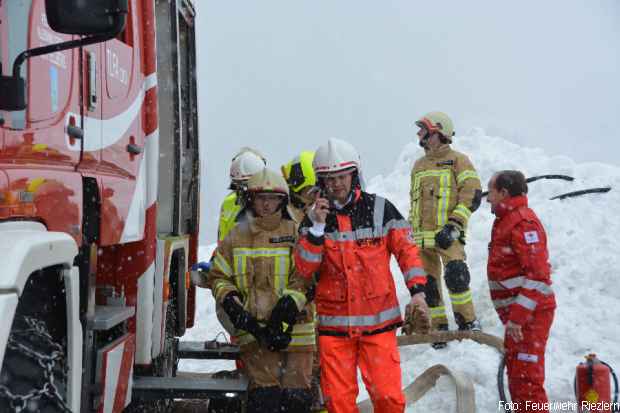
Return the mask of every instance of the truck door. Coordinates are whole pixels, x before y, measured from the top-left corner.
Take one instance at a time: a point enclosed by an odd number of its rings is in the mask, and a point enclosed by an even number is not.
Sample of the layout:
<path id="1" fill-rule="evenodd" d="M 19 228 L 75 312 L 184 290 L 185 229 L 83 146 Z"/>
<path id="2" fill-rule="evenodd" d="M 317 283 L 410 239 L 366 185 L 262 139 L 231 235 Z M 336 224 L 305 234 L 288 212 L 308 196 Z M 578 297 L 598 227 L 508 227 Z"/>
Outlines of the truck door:
<path id="1" fill-rule="evenodd" d="M 64 129 L 69 113 L 79 114 L 79 92 L 76 79 L 78 75 L 76 60 L 79 52 L 75 50 L 67 50 L 29 59 L 21 66 L 21 76 L 26 80 L 28 108 L 23 111 L 0 112 L 0 127 L 3 128 L 5 156 L 16 156 L 66 164 L 78 165 L 80 157 L 79 141 L 70 143 Z M 19 1 L 0 1 L 0 63 L 3 75 L 11 75 L 14 59 L 25 50 L 70 40 L 72 36 L 57 33 L 49 27 L 45 13 L 45 5 L 43 0 L 23 0 Z M 74 115 L 74 122 L 80 122 L 79 115 Z"/>
<path id="2" fill-rule="evenodd" d="M 102 44 L 102 66 L 104 77 L 101 103 L 102 107 L 102 138 L 101 167 L 105 174 L 103 181 L 103 201 L 114 208 L 120 221 L 106 229 L 102 228 L 102 240 L 104 244 L 123 243 L 141 240 L 144 234 L 146 199 L 145 165 L 143 152 L 144 146 L 144 134 L 142 126 L 142 115 L 146 83 L 140 69 L 139 40 L 137 33 L 138 12 L 139 2 L 132 0 L 129 4 L 129 15 L 125 30 L 117 38 Z"/>

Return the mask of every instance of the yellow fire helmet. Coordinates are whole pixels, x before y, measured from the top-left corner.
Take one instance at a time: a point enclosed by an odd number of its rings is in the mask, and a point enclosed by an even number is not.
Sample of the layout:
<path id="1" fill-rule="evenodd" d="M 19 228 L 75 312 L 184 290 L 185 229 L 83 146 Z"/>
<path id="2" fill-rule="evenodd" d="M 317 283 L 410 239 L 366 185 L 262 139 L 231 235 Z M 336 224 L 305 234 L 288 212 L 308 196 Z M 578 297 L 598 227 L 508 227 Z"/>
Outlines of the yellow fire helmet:
<path id="1" fill-rule="evenodd" d="M 315 153 L 311 151 L 303 151 L 291 161 L 284 165 L 283 165 L 281 169 L 291 191 L 297 194 L 305 188 L 313 186 L 316 184 L 316 176 L 312 164 L 314 159 Z"/>

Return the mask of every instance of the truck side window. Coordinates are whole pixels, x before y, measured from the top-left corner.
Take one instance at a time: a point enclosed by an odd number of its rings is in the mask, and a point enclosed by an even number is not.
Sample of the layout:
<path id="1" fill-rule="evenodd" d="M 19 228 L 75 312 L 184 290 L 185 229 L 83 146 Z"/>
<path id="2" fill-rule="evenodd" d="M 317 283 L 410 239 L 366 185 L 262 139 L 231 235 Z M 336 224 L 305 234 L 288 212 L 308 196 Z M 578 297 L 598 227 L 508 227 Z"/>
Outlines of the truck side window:
<path id="1" fill-rule="evenodd" d="M 6 42 L 8 54 L 6 62 L 6 68 L 3 64 L 3 71 L 6 75 L 12 73 L 12 64 L 17 56 L 28 48 L 28 38 L 29 18 L 30 11 L 32 4 L 31 0 L 21 0 L 17 1 L 9 1 L 4 3 L 6 18 L 2 23 L 7 25 L 3 32 L 8 36 Z M 26 111 L 8 112 L 12 128 L 19 129 L 25 128 L 25 119 Z M 27 80 L 27 65 L 22 65 L 20 76 Z"/>

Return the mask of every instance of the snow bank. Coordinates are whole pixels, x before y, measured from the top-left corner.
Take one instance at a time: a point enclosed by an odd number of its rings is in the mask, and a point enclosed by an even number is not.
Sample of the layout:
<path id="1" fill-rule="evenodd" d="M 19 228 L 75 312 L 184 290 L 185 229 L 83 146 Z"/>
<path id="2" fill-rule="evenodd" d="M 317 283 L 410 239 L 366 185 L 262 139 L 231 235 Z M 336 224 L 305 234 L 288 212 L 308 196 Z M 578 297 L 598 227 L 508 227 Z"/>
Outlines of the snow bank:
<path id="1" fill-rule="evenodd" d="M 463 136 L 455 136 L 453 148 L 469 155 L 481 176 L 484 189 L 493 172 L 504 169 L 519 169 L 529 176 L 545 174 L 563 174 L 575 177 L 575 181 L 542 180 L 531 183 L 529 187 L 530 206 L 537 212 L 548 232 L 552 277 L 558 306 L 547 349 L 547 377 L 546 386 L 550 400 L 574 400 L 572 386 L 575 367 L 587 353 L 594 352 L 620 371 L 620 330 L 617 326 L 620 315 L 620 290 L 618 286 L 620 262 L 615 236 L 620 234 L 620 220 L 614 213 L 614 205 L 620 205 L 620 168 L 600 163 L 578 164 L 566 157 L 546 155 L 542 150 L 522 147 L 500 138 L 488 136 L 479 128 Z M 461 343 L 450 343 L 447 349 L 437 351 L 426 345 L 401 348 L 401 354 L 404 386 L 427 368 L 439 363 L 468 374 L 475 383 L 478 412 L 498 412 L 498 398 L 495 379 L 499 358 L 497 351 L 467 340 Z M 486 277 L 487 246 L 494 217 L 484 201 L 482 207 L 472 216 L 466 249 L 472 277 L 471 285 L 477 313 L 486 332 L 502 336 L 503 329 L 490 300 Z M 404 147 L 393 171 L 388 176 L 377 176 L 368 182 L 368 191 L 388 197 L 406 217 L 409 209 L 410 171 L 414 161 L 424 153 L 417 143 L 411 143 Z M 215 318 L 213 299 L 209 291 L 199 291 L 197 325 L 183 338 L 188 340 L 211 339 L 222 329 Z M 449 379 L 441 378 L 437 387 L 407 411 L 455 411 L 455 393 Z M 612 186 L 612 191 L 606 194 L 593 194 L 561 201 L 548 199 L 566 192 L 599 186 Z M 195 371 L 207 369 L 211 371 L 231 367 L 233 362 L 193 362 L 183 361 L 180 369 Z M 392 265 L 403 309 L 408 300 L 408 294 L 397 265 Z M 201 247 L 201 257 L 207 260 L 214 246 Z M 360 400 L 368 397 L 360 377 Z M 456 328 L 451 316 L 451 327 Z"/>

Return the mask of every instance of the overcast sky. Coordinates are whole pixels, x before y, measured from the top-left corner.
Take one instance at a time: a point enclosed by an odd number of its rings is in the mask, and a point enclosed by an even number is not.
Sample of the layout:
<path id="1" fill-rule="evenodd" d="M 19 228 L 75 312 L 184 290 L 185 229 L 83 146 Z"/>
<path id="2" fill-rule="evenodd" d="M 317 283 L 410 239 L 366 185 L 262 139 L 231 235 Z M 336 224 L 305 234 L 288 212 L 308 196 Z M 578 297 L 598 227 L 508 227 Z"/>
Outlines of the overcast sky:
<path id="1" fill-rule="evenodd" d="M 390 171 L 403 146 L 416 135 L 412 122 L 427 111 L 442 110 L 454 118 L 457 135 L 478 126 L 521 145 L 543 147 L 547 153 L 568 155 L 578 161 L 600 161 L 620 166 L 620 0 L 433 1 L 393 0 L 249 0 L 243 1 L 197 0 L 198 23 L 197 30 L 200 131 L 203 154 L 202 240 L 214 241 L 219 204 L 227 192 L 229 161 L 241 146 L 252 145 L 264 153 L 274 170 L 304 148 L 312 150 L 332 136 L 351 141 L 360 152 L 366 178 Z"/>

